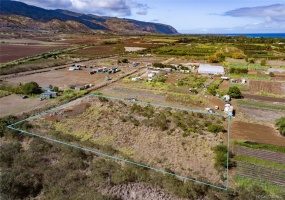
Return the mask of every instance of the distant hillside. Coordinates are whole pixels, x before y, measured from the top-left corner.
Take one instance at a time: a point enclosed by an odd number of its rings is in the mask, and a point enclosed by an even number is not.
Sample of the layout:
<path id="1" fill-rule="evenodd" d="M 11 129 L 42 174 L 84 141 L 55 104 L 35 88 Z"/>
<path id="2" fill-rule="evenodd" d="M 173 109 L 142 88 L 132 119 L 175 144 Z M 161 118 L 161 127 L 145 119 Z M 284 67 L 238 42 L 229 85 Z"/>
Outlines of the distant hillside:
<path id="1" fill-rule="evenodd" d="M 20 2 L 8 0 L 0 0 L 1 5 L 0 8 L 0 27 L 3 28 L 20 29 L 24 28 L 35 29 L 51 30 L 62 31 L 71 31 L 86 32 L 96 30 L 113 31 L 111 32 L 128 33 L 136 34 L 143 33 L 172 34 L 176 34 L 178 33 L 176 29 L 168 25 L 162 24 L 157 23 L 145 22 L 129 19 L 124 19 L 112 17 L 104 17 L 93 15 L 89 15 L 77 13 L 65 10 L 49 10 L 30 5 Z"/>

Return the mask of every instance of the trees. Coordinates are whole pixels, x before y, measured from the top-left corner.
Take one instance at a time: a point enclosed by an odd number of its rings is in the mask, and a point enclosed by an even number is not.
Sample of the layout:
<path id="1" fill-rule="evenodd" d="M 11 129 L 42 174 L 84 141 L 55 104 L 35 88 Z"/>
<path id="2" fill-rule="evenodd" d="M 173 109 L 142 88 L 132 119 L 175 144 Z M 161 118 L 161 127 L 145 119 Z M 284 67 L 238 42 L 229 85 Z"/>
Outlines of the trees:
<path id="1" fill-rule="evenodd" d="M 23 85 L 22 88 L 23 93 L 27 95 L 36 94 L 40 93 L 39 85 L 35 82 L 34 81 L 30 81 L 32 82 L 29 82 Z"/>
<path id="2" fill-rule="evenodd" d="M 208 62 L 211 63 L 216 63 L 225 61 L 225 56 L 223 52 L 221 51 L 217 51 L 215 54 L 208 57 Z"/>
<path id="3" fill-rule="evenodd" d="M 241 59 L 245 58 L 245 55 L 243 53 L 239 52 L 236 52 L 232 54 L 232 58 L 237 59 Z"/>
<path id="4" fill-rule="evenodd" d="M 229 94 L 231 98 L 237 98 L 241 97 L 241 93 L 240 89 L 236 86 L 231 86 L 233 87 L 230 87 L 228 91 L 228 96 Z"/>
<path id="5" fill-rule="evenodd" d="M 262 58 L 264 59 L 261 59 L 260 65 L 263 66 L 267 65 L 266 64 L 266 58 Z"/>
<path id="6" fill-rule="evenodd" d="M 285 116 L 283 117 L 282 117 L 276 120 L 275 124 L 279 130 L 280 134 L 284 136 L 285 136 Z"/>

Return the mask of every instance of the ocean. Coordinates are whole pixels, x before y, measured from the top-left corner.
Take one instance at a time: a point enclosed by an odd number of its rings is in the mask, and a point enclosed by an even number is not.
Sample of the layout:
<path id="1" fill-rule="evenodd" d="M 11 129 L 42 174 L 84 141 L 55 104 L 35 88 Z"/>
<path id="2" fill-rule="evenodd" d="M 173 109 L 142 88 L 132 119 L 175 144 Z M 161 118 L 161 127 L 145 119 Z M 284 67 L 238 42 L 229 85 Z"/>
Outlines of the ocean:
<path id="1" fill-rule="evenodd" d="M 249 38 L 258 38 L 262 37 L 267 38 L 285 38 L 285 33 L 248 33 L 240 34 L 236 33 L 238 34 L 222 34 L 220 35 L 233 36 L 245 36 Z"/>

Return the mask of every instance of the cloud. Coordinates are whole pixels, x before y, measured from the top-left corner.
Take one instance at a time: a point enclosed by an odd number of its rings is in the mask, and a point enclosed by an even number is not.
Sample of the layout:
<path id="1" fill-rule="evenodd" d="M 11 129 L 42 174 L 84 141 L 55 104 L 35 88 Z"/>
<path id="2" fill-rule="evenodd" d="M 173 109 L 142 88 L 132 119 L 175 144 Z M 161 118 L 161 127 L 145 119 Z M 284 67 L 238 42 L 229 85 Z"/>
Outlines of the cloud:
<path id="1" fill-rule="evenodd" d="M 156 19 L 152 19 L 154 20 L 151 20 L 151 22 L 158 22 L 160 20 Z"/>
<path id="2" fill-rule="evenodd" d="M 132 11 L 136 9 L 136 14 L 141 15 L 147 15 L 149 7 L 145 4 L 138 3 L 133 0 L 17 0 L 25 3 L 45 8 L 54 9 L 64 9 L 84 13 L 111 16 L 128 16 L 132 15 Z"/>
<path id="3" fill-rule="evenodd" d="M 256 31 L 269 32 L 280 32 L 282 29 L 284 33 L 285 27 L 285 4 L 274 4 L 276 5 L 263 6 L 253 7 L 241 8 L 225 12 L 223 16 L 240 17 L 247 17 L 254 18 L 258 19 L 259 22 L 254 23 L 245 25 L 240 27 L 235 27 L 236 30 L 240 29 L 241 30 L 245 32 L 252 32 Z"/>
<path id="4" fill-rule="evenodd" d="M 283 22 L 285 21 L 285 4 L 276 4 L 274 5 L 264 6 L 241 8 L 229 11 L 223 14 L 226 16 L 239 17 L 248 17 L 263 18 L 270 21 Z"/>

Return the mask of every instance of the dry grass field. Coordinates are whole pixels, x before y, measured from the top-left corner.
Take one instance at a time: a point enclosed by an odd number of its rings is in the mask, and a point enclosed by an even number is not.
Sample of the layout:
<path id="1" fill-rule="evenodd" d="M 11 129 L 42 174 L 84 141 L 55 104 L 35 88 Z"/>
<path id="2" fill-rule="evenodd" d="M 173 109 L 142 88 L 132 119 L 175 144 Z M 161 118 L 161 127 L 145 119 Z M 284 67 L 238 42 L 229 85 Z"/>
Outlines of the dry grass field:
<path id="1" fill-rule="evenodd" d="M 110 148 L 113 156 L 124 158 L 163 170 L 170 171 L 191 178 L 207 180 L 212 183 L 219 184 L 224 184 L 221 180 L 220 173 L 214 168 L 214 154 L 212 148 L 223 143 L 223 132 L 212 133 L 206 128 L 213 124 L 217 124 L 222 126 L 226 123 L 222 117 L 167 108 L 155 107 L 148 105 L 141 105 L 133 103 L 108 99 L 100 97 L 88 97 L 80 102 L 44 115 L 40 118 L 33 120 L 32 123 L 36 125 L 33 131 L 41 134 L 48 135 L 53 131 L 63 134 L 74 136 L 82 141 L 88 141 L 100 146 L 110 147 L 99 151 L 110 154 Z"/>

